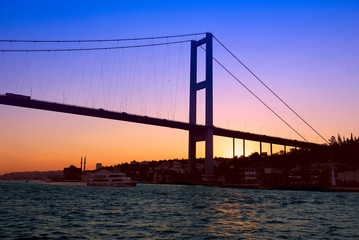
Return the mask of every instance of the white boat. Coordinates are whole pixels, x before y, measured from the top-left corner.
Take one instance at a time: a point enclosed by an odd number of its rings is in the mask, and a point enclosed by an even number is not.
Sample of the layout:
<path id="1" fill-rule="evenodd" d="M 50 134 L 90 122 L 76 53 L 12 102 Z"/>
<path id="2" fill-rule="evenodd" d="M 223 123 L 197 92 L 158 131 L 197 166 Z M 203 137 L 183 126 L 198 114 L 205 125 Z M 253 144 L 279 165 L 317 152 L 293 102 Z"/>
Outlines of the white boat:
<path id="1" fill-rule="evenodd" d="M 119 172 L 120 173 L 92 173 L 90 176 L 89 181 L 86 185 L 93 186 L 100 186 L 119 187 L 131 187 L 136 186 L 136 182 L 134 181 L 123 173 Z"/>

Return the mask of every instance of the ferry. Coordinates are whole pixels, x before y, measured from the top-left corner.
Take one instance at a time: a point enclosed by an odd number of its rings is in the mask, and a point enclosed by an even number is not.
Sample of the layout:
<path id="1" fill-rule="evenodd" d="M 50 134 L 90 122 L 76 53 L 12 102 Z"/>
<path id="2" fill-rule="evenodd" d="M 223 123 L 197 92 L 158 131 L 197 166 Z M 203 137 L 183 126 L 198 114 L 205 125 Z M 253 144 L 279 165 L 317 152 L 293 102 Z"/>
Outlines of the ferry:
<path id="1" fill-rule="evenodd" d="M 89 186 L 100 186 L 119 187 L 132 187 L 136 186 L 137 183 L 130 178 L 126 176 L 126 174 L 120 172 L 118 173 L 93 173 L 90 175 L 89 182 L 86 184 Z"/>

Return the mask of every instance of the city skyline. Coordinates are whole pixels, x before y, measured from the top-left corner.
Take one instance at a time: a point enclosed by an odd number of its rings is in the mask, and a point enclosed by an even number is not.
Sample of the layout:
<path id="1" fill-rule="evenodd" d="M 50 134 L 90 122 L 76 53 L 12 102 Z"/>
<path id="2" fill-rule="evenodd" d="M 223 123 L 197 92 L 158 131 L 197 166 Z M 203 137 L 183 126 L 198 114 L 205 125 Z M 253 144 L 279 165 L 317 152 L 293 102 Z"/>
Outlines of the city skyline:
<path id="1" fill-rule="evenodd" d="M 338 134 L 346 137 L 359 136 L 357 121 L 359 117 L 357 96 L 359 65 L 358 29 L 359 5 L 356 1 L 296 2 L 275 1 L 270 4 L 263 1 L 245 2 L 200 2 L 196 3 L 156 1 L 152 3 L 142 2 L 129 3 L 110 1 L 103 5 L 95 1 L 85 4 L 66 2 L 23 2 L 18 8 L 10 1 L 4 1 L 0 6 L 1 39 L 63 40 L 72 39 L 106 39 L 160 36 L 210 31 L 223 42 L 282 98 L 327 139 Z M 129 123 L 5 106 L 1 105 L 1 133 L 0 174 L 13 171 L 57 170 L 79 162 L 81 156 L 87 155 L 88 169 L 93 169 L 97 161 L 106 165 L 114 165 L 122 162 L 159 160 L 164 159 L 187 158 L 188 133 L 183 131 Z M 241 87 L 216 66 L 214 76 L 214 120 L 215 126 L 287 138 L 299 138 Z M 256 85 L 255 80 L 237 69 L 238 65 L 217 45 L 214 49 L 214 56 L 228 65 L 245 83 L 265 100 L 274 103 L 275 109 L 282 114 L 312 142 L 323 143 L 321 139 L 287 112 L 267 93 Z M 188 68 L 179 74 L 183 88 L 179 88 L 178 110 L 182 114 L 179 120 L 186 120 L 186 85 L 189 81 Z M 215 137 L 214 156 L 232 157 L 232 140 Z M 8 90 L 10 70 L 0 85 L 2 95 Z M 183 44 L 183 63 L 188 65 L 189 46 Z M 246 155 L 259 150 L 258 143 L 251 143 L 246 150 Z M 162 118 L 172 117 L 171 107 L 161 110 Z M 36 90 L 24 82 L 23 92 L 29 95 Z M 241 141 L 237 140 L 237 155 L 241 155 Z M 3 62 L 10 58 L 1 53 Z M 203 157 L 203 145 L 201 150 L 197 157 Z M 264 151 L 268 151 L 268 146 L 264 146 Z"/>

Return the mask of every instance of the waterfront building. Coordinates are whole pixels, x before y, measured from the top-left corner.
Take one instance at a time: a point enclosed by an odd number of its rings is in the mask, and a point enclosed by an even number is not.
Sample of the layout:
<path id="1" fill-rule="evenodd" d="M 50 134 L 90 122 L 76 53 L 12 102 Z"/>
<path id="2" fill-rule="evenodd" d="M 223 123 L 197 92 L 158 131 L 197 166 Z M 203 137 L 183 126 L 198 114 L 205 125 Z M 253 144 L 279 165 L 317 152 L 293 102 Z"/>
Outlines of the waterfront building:
<path id="1" fill-rule="evenodd" d="M 337 175 L 337 180 L 339 180 L 343 185 L 348 186 L 359 186 L 359 170 L 355 170 L 357 171 L 346 171 L 338 172 Z"/>
<path id="2" fill-rule="evenodd" d="M 64 168 L 63 174 L 64 180 L 65 181 L 81 181 L 81 175 L 82 171 L 81 168 L 78 168 L 73 165 L 72 165 L 68 168 Z"/>
<path id="3" fill-rule="evenodd" d="M 96 163 L 96 171 L 98 171 L 102 169 L 103 168 L 102 163 Z"/>

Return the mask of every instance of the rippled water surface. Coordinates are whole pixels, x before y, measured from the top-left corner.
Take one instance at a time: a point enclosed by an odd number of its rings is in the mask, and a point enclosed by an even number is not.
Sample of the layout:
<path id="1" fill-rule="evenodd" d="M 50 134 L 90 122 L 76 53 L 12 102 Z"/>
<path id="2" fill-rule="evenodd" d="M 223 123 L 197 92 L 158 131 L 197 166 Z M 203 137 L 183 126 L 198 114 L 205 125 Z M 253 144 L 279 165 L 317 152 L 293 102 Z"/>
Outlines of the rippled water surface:
<path id="1" fill-rule="evenodd" d="M 359 239 L 359 193 L 346 193 L 295 191 L 256 190 L 197 186 L 140 184 L 133 188 L 108 188 L 81 186 L 65 186 L 40 183 L 12 182 L 1 182 L 0 187 L 0 239 L 17 239 L 22 238 L 45 239 L 120 239 L 136 238 L 141 239 L 280 239 Z"/>

